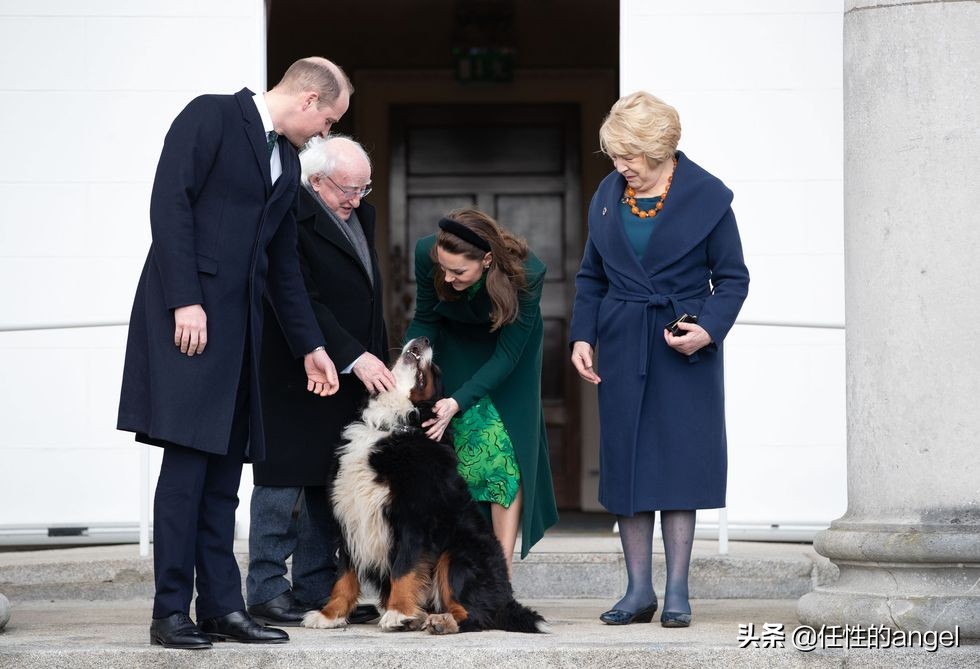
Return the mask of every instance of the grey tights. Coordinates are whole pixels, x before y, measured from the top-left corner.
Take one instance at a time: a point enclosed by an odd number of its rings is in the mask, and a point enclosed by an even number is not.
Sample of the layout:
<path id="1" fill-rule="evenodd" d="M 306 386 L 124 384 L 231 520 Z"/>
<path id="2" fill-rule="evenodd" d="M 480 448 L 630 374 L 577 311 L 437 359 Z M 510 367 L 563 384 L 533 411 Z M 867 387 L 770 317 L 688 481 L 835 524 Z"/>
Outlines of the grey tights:
<path id="1" fill-rule="evenodd" d="M 655 517 L 655 512 L 644 512 L 629 516 L 619 516 L 618 520 L 627 571 L 628 583 L 626 594 L 613 608 L 633 612 L 648 607 L 655 599 L 652 581 L 652 542 Z M 661 523 L 666 559 L 666 588 L 662 610 L 675 612 L 690 613 L 688 579 L 696 515 L 695 510 L 661 511 Z"/>

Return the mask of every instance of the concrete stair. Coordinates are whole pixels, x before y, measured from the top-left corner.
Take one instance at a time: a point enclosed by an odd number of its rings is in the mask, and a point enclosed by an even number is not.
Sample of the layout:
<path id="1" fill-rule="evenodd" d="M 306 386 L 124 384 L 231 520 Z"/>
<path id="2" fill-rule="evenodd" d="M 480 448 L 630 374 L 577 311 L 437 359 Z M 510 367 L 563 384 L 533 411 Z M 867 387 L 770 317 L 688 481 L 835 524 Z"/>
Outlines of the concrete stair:
<path id="1" fill-rule="evenodd" d="M 600 624 L 596 618 L 609 601 L 572 599 L 527 601 L 549 620 L 553 632 L 541 636 L 492 632 L 436 637 L 424 632 L 385 633 L 375 625 L 352 626 L 343 630 L 312 630 L 290 627 L 291 643 L 269 647 L 223 643 L 204 651 L 167 650 L 148 644 L 150 599 L 105 601 L 32 601 L 15 603 L 13 619 L 0 635 L 0 667 L 7 669 L 118 669 L 149 668 L 296 669 L 307 667 L 430 669 L 434 668 L 521 669 L 544 667 L 617 669 L 635 667 L 758 669 L 842 669 L 851 667 L 973 669 L 980 665 L 980 646 L 941 648 L 932 654 L 922 649 L 798 651 L 791 645 L 789 634 L 784 648 L 738 648 L 739 623 L 754 623 L 758 631 L 764 623 L 783 624 L 788 632 L 796 627 L 795 600 L 695 600 L 693 625 L 686 629 L 665 629 L 655 623 L 613 627 Z"/>
<path id="2" fill-rule="evenodd" d="M 136 545 L 122 545 L 0 553 L 0 591 L 12 601 L 55 600 L 112 600 L 153 597 L 152 559 L 139 557 Z M 716 542 L 696 540 L 692 559 L 690 589 L 693 599 L 795 599 L 810 591 L 815 585 L 834 581 L 838 571 L 830 562 L 816 554 L 810 545 L 745 542 L 731 542 L 728 555 L 718 555 Z M 573 599 L 590 598 L 615 600 L 625 591 L 626 577 L 619 541 L 615 536 L 557 535 L 543 539 L 526 560 L 514 560 L 513 580 L 517 596 L 522 599 Z M 657 542 L 654 549 L 656 587 L 662 594 L 664 573 L 662 546 Z M 247 545 L 243 541 L 235 546 L 243 574 L 247 565 Z"/>
<path id="3" fill-rule="evenodd" d="M 840 668 L 860 666 L 960 669 L 980 667 L 980 645 L 938 649 L 931 653 L 919 648 L 876 650 L 819 649 L 805 653 L 793 647 L 791 633 L 797 626 L 796 599 L 815 585 L 836 579 L 836 569 L 805 544 L 731 543 L 729 555 L 718 555 L 716 543 L 696 541 L 691 573 L 694 621 L 689 629 L 663 629 L 657 622 L 617 627 L 602 625 L 597 618 L 625 589 L 625 575 L 618 538 L 608 535 L 584 536 L 579 534 L 548 536 L 525 561 L 514 561 L 514 582 L 519 598 L 548 618 L 552 632 L 543 636 L 492 632 L 438 638 L 423 632 L 384 633 L 375 625 L 352 626 L 342 631 L 289 628 L 290 644 L 273 646 L 218 644 L 211 650 L 195 652 L 163 649 L 148 644 L 152 589 L 152 560 L 139 558 L 136 546 L 130 545 L 0 553 L 0 591 L 11 599 L 12 618 L 0 636 L 0 669 L 141 669 L 202 667 L 284 669 L 319 666 L 335 668 L 396 667 L 403 669 L 443 667 L 503 668 L 562 667 L 616 669 L 621 667 L 726 668 Z M 782 625 L 787 634 L 783 647 L 739 648 L 739 625 L 753 623 L 758 634 L 766 623 Z M 657 591 L 662 595 L 663 553 L 659 542 L 655 547 L 655 573 L 662 577 Z M 245 543 L 235 546 L 244 571 L 247 560 Z"/>

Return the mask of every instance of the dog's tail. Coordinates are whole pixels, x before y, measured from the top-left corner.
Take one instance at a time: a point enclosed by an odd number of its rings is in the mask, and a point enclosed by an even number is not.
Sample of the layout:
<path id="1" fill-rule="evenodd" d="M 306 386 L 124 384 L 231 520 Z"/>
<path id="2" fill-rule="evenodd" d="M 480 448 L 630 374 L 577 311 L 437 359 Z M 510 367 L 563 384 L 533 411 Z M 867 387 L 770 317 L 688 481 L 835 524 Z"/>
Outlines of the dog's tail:
<path id="1" fill-rule="evenodd" d="M 548 624 L 540 614 L 512 599 L 496 613 L 493 627 L 500 630 L 523 633 L 545 633 L 550 631 Z"/>

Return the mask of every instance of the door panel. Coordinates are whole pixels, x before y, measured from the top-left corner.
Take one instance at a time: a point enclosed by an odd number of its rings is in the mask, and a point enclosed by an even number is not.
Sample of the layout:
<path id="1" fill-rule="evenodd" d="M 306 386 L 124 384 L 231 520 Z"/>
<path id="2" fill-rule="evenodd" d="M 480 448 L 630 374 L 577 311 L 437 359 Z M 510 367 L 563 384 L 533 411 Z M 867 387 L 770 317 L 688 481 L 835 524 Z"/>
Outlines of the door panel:
<path id="1" fill-rule="evenodd" d="M 419 238 L 436 232 L 438 220 L 454 207 L 477 206 L 510 230 L 526 238 L 531 249 L 548 267 L 541 303 L 544 328 L 542 395 L 556 495 L 560 508 L 579 508 L 580 441 L 577 432 L 577 384 L 572 383 L 566 336 L 574 288 L 572 282 L 581 250 L 579 211 L 578 108 L 566 105 L 524 106 L 459 106 L 395 108 L 392 119 L 391 222 L 392 261 L 388 322 L 393 336 L 401 338 L 414 309 L 414 244 Z"/>

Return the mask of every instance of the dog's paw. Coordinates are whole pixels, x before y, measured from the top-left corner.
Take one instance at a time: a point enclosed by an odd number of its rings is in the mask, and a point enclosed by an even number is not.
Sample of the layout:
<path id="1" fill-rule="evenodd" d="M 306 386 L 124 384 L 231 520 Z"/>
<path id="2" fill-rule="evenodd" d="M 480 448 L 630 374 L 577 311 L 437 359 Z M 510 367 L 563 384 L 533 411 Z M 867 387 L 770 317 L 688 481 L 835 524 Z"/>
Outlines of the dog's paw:
<path id="1" fill-rule="evenodd" d="M 459 632 L 458 625 L 452 615 L 448 613 L 442 613 L 440 614 L 429 614 L 423 624 L 421 629 L 426 629 L 432 634 L 438 635 L 451 634 L 455 634 Z"/>
<path id="2" fill-rule="evenodd" d="M 330 618 L 326 616 L 319 610 L 314 610 L 306 613 L 301 623 L 303 627 L 318 629 L 326 629 L 343 628 L 347 626 L 347 622 L 345 618 Z"/>
<path id="3" fill-rule="evenodd" d="M 384 631 L 412 631 L 421 629 L 425 621 L 425 617 L 420 617 L 408 616 L 395 610 L 387 610 L 379 622 L 379 627 Z"/>

